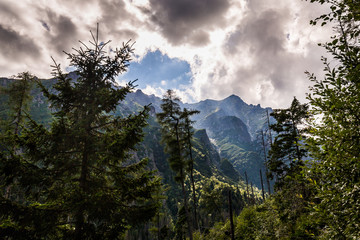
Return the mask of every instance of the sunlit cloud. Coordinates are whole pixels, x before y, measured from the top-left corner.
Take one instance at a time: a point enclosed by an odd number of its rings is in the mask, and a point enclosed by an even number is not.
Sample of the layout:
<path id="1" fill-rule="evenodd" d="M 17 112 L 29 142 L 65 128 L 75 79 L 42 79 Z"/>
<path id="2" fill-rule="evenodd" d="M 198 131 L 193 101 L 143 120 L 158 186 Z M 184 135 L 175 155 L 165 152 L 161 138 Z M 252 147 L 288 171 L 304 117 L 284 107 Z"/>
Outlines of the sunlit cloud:
<path id="1" fill-rule="evenodd" d="M 136 72 L 128 80 L 139 79 L 137 83 L 144 92 L 161 96 L 167 88 L 174 88 L 184 101 L 199 101 L 207 98 L 222 99 L 234 93 L 250 104 L 259 104 L 275 108 L 288 106 L 294 95 L 301 101 L 305 101 L 305 94 L 308 90 L 309 82 L 303 72 L 307 70 L 320 74 L 323 67 L 319 58 L 326 52 L 316 45 L 328 39 L 331 33 L 331 28 L 310 27 L 309 21 L 327 10 L 327 6 L 320 6 L 304 1 L 272 0 L 206 0 L 202 1 L 184 0 L 175 1 L 169 0 L 127 0 L 123 1 L 103 0 L 82 0 L 20 1 L 2 0 L 0 4 L 0 42 L 2 46 L 0 50 L 0 75 L 6 77 L 25 71 L 29 71 L 42 78 L 50 78 L 52 57 L 65 69 L 69 64 L 63 51 L 72 51 L 72 47 L 80 47 L 79 39 L 87 44 L 90 37 L 90 30 L 94 33 L 99 22 L 99 34 L 102 41 L 112 40 L 108 47 L 114 48 L 131 39 L 134 44 L 135 52 L 132 64 L 140 64 Z M 159 75 L 151 81 L 144 80 L 141 62 L 148 54 L 158 51 L 165 57 L 181 64 L 188 63 L 188 69 L 184 69 L 182 77 L 169 78 Z M 127 82 L 120 77 L 118 82 Z"/>

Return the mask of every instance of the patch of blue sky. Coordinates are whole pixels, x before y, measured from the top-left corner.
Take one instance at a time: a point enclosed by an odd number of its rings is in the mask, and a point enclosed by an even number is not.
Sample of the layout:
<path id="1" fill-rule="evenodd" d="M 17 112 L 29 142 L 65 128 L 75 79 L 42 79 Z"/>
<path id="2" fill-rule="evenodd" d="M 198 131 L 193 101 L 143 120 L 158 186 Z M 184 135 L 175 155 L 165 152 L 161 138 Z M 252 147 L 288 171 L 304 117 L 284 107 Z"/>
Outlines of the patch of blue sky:
<path id="1" fill-rule="evenodd" d="M 128 71 L 124 74 L 119 76 L 118 79 L 120 82 L 124 81 L 126 82 L 138 79 L 136 83 L 138 89 L 145 89 L 147 85 L 148 85 L 154 88 L 171 89 L 183 89 L 190 85 L 192 77 L 190 66 L 188 62 L 175 58 L 170 58 L 166 55 L 164 55 L 158 50 L 152 52 L 148 52 L 140 62 L 131 62 Z"/>

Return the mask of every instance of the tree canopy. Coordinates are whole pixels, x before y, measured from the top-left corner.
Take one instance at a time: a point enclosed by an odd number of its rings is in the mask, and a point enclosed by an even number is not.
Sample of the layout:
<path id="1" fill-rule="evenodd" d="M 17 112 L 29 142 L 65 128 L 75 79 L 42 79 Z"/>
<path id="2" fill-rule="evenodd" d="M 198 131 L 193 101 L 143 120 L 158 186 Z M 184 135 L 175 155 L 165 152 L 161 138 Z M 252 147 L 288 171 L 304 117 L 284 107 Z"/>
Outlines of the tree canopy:
<path id="1" fill-rule="evenodd" d="M 360 222 L 360 218 L 358 213 L 360 204 L 360 192 L 359 188 L 360 178 L 360 71 L 360 46 L 359 42 L 360 30 L 360 1 L 346 0 L 327 1 L 313 0 L 310 2 L 316 2 L 330 4 L 330 12 L 312 21 L 314 25 L 319 22 L 323 25 L 332 22 L 335 26 L 335 33 L 330 42 L 321 45 L 336 59 L 336 65 L 332 64 L 328 59 L 323 58 L 325 75 L 324 79 L 319 79 L 313 74 L 308 73 L 309 79 L 314 83 L 308 96 L 314 114 L 321 117 L 321 121 L 313 122 L 312 131 L 312 137 L 309 142 L 311 155 L 315 160 L 310 170 L 309 177 L 313 182 L 318 191 L 317 197 L 321 201 L 313 210 L 327 220 L 325 234 L 326 238 L 345 239 L 355 239 L 360 237 L 360 227 L 356 223 Z"/>
<path id="2" fill-rule="evenodd" d="M 290 107 L 286 109 L 276 109 L 270 114 L 277 122 L 269 127 L 277 134 L 269 152 L 268 166 L 270 173 L 275 174 L 279 181 L 286 175 L 290 175 L 294 171 L 300 172 L 297 168 L 303 164 L 303 158 L 307 155 L 307 151 L 299 144 L 305 140 L 304 129 L 302 129 L 300 125 L 304 124 L 306 119 L 309 117 L 308 108 L 308 104 L 302 104 L 294 97 Z"/>

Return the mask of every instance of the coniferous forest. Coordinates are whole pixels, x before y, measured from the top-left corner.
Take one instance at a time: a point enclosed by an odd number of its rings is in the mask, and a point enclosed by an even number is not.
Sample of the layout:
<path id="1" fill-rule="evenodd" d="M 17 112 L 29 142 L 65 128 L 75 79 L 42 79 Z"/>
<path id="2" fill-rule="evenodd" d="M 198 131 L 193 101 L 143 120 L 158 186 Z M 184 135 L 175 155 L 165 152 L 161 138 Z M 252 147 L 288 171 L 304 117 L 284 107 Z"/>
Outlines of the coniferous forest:
<path id="1" fill-rule="evenodd" d="M 184 105 L 174 90 L 169 89 L 160 100 L 135 91 L 137 81 L 128 82 L 126 86 L 119 86 L 115 78 L 127 71 L 136 47 L 130 40 L 109 53 L 105 50 L 109 42 L 100 41 L 99 32 L 91 33 L 90 43 L 81 43 L 70 52 L 64 52 L 73 71 L 68 74 L 53 58 L 52 79 L 42 80 L 28 72 L 20 73 L 12 79 L 1 79 L 0 114 L 0 239 L 9 239 L 234 239 L 360 239 L 360 11 L 360 2 L 356 0 L 309 0 L 313 4 L 328 4 L 331 11 L 309 22 L 317 28 L 331 24 L 334 33 L 321 45 L 332 59 L 318 56 L 324 67 L 323 78 L 305 70 L 304 78 L 309 78 L 309 90 L 306 103 L 302 103 L 295 97 L 284 109 L 261 109 L 254 106 L 249 107 L 235 96 L 227 97 L 225 106 L 235 103 L 251 110 L 240 113 L 251 120 L 253 128 L 248 132 L 240 117 L 226 115 L 220 103 L 210 112 L 210 101 L 195 105 Z"/>

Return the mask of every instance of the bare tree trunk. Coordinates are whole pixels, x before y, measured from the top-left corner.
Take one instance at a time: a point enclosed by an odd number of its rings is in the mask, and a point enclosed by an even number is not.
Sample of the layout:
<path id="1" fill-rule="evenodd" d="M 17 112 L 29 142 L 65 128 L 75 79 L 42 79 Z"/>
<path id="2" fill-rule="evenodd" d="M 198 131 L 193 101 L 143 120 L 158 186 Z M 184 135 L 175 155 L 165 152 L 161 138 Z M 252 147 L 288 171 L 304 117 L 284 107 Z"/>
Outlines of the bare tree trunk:
<path id="1" fill-rule="evenodd" d="M 193 240 L 192 231 L 192 225 L 191 223 L 189 211 L 187 203 L 187 198 L 186 193 L 184 180 L 185 178 L 184 169 L 181 169 L 180 172 L 181 183 L 183 198 L 184 202 L 184 206 L 187 220 L 188 228 L 188 233 L 190 240 Z M 178 155 L 181 160 L 181 149 L 179 133 L 178 128 L 179 123 L 179 119 L 176 119 L 177 122 L 176 123 L 175 127 L 177 143 L 178 143 Z"/>
<path id="2" fill-rule="evenodd" d="M 194 178 L 193 171 L 193 161 L 194 163 L 192 152 L 192 146 L 190 137 L 189 137 L 188 141 L 190 158 L 191 163 L 190 168 L 190 178 L 192 186 L 193 198 L 194 215 L 195 227 L 197 229 L 199 229 L 199 225 L 197 213 L 197 206 L 196 191 Z M 191 136 L 190 131 L 190 129 L 188 129 L 188 136 L 190 136 Z"/>
<path id="3" fill-rule="evenodd" d="M 230 219 L 230 223 L 231 239 L 234 240 L 235 240 L 234 230 L 233 215 L 232 202 L 231 195 L 231 191 L 229 188 L 228 195 L 229 211 Z"/>
<path id="4" fill-rule="evenodd" d="M 249 191 L 248 181 L 247 172 L 245 171 L 246 186 L 247 196 L 247 200 L 249 205 L 250 200 L 250 196 Z"/>
<path id="5" fill-rule="evenodd" d="M 263 150 L 264 156 L 264 162 L 266 175 L 266 179 L 268 190 L 269 196 L 271 193 L 271 188 L 269 179 L 268 175 L 268 171 L 266 159 L 267 159 L 266 152 L 265 142 L 264 135 L 263 131 L 261 131 L 262 139 Z M 269 130 L 270 132 L 270 129 Z"/>
<path id="6" fill-rule="evenodd" d="M 263 201 L 265 202 L 265 193 L 263 181 L 262 172 L 260 168 L 260 178 L 261 182 L 262 192 Z"/>
<path id="7" fill-rule="evenodd" d="M 194 181 L 193 172 L 193 168 L 191 168 L 190 173 L 190 178 L 192 183 L 193 199 L 194 214 L 195 228 L 198 229 L 199 229 L 198 217 L 197 212 L 197 207 L 196 190 Z"/>
<path id="8" fill-rule="evenodd" d="M 182 187 L 182 191 L 184 202 L 184 206 L 187 220 L 188 226 L 188 233 L 190 240 L 193 240 L 192 231 L 192 224 L 191 224 L 189 211 L 187 203 L 187 198 L 186 193 L 184 180 L 183 179 L 181 183 Z"/>
<path id="9" fill-rule="evenodd" d="M 255 204 L 256 203 L 255 198 L 253 187 L 253 183 L 251 181 L 251 185 L 252 197 L 253 204 Z"/>
<path id="10" fill-rule="evenodd" d="M 157 215 L 157 226 L 158 232 L 157 230 L 158 240 L 160 240 L 160 212 L 158 212 Z"/>
<path id="11" fill-rule="evenodd" d="M 267 121 L 269 133 L 270 141 L 270 147 L 272 144 L 272 136 L 270 127 L 270 123 L 268 109 L 267 111 Z"/>

